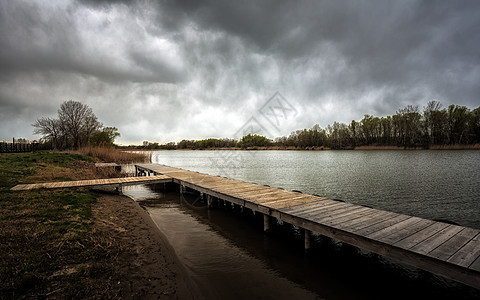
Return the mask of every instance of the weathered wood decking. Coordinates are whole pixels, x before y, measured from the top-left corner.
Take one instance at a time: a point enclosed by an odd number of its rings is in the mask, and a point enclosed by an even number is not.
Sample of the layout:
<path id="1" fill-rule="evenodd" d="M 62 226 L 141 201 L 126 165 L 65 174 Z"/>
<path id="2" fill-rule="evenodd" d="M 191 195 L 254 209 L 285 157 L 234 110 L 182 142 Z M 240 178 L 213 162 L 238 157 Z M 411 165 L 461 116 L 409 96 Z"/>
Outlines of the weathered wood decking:
<path id="1" fill-rule="evenodd" d="M 206 194 L 210 204 L 212 197 L 231 202 L 300 227 L 306 230 L 305 245 L 309 246 L 309 232 L 312 231 L 389 258 L 480 289 L 480 230 L 375 209 L 332 200 L 322 197 L 294 192 L 266 186 L 154 164 L 135 165 L 138 171 L 167 175 L 173 178 L 174 182 Z"/>
<path id="2" fill-rule="evenodd" d="M 45 188 L 45 189 L 68 188 L 75 188 L 84 187 L 93 188 L 105 186 L 112 186 L 121 188 L 123 186 L 143 184 L 163 183 L 168 182 L 172 182 L 172 178 L 168 176 L 164 175 L 156 175 L 158 176 L 140 177 L 136 177 L 114 178 L 104 179 L 82 180 L 78 181 L 56 182 L 43 183 L 31 184 L 22 184 L 14 186 L 11 190 L 28 190 Z"/>

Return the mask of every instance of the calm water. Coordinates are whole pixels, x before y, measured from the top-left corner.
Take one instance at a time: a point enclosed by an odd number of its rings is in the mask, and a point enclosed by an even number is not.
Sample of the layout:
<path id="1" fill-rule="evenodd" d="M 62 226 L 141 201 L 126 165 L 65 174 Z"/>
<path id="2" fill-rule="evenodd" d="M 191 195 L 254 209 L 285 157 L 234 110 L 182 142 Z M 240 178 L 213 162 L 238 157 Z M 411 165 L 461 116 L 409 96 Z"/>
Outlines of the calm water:
<path id="1" fill-rule="evenodd" d="M 214 175 L 220 175 L 247 181 L 320 195 L 386 210 L 432 219 L 442 219 L 452 221 L 464 226 L 480 228 L 480 151 L 158 151 L 153 153 L 153 162 Z"/>

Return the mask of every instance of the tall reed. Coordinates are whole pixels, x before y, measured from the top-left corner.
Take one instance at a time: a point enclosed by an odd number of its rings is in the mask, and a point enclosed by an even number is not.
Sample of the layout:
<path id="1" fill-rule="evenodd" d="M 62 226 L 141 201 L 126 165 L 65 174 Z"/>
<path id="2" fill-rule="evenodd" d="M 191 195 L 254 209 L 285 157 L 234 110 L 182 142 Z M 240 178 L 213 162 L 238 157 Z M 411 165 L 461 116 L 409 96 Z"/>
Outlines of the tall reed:
<path id="1" fill-rule="evenodd" d="M 107 162 L 122 163 L 145 162 L 151 162 L 151 152 L 141 152 L 123 151 L 119 149 L 113 147 L 97 146 L 87 146 L 79 149 L 78 152 L 83 155 L 87 155 L 93 157 L 96 161 Z"/>

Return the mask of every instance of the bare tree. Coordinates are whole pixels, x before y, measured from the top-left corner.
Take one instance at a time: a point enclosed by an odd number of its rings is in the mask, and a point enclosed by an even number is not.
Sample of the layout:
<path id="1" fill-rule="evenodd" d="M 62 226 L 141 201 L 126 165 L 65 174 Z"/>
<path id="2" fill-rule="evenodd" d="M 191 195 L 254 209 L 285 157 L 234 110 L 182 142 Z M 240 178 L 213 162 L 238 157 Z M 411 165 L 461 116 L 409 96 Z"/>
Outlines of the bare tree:
<path id="1" fill-rule="evenodd" d="M 52 141 L 52 148 L 67 148 L 71 147 L 76 148 L 88 144 L 92 134 L 100 129 L 102 125 L 97 119 L 91 108 L 86 105 L 76 101 L 69 100 L 61 104 L 60 108 L 58 111 L 58 119 L 46 118 L 40 118 L 31 126 L 35 127 L 34 134 L 42 134 L 42 139 Z"/>
<path id="2" fill-rule="evenodd" d="M 76 148 L 87 143 L 92 133 L 100 128 L 102 124 L 98 122 L 97 118 L 90 107 L 77 101 L 70 100 L 63 103 L 58 111 L 59 119 L 62 124 L 64 130 L 67 137 L 71 139 L 74 148 Z"/>
<path id="3" fill-rule="evenodd" d="M 58 119 L 46 118 L 41 118 L 36 120 L 36 122 L 31 126 L 35 127 L 34 134 L 41 134 L 43 137 L 43 139 L 50 140 L 52 144 L 52 148 L 56 149 L 60 147 L 60 139 L 62 134 L 62 130 L 60 122 Z"/>

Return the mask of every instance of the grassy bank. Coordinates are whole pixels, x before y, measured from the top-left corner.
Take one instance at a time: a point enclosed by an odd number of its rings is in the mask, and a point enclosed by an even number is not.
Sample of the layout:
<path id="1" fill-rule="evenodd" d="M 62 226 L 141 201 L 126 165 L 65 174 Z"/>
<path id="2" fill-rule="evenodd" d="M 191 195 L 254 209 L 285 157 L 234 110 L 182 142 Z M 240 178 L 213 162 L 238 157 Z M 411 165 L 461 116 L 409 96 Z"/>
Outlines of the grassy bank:
<path id="1" fill-rule="evenodd" d="M 96 232 L 92 226 L 92 204 L 96 202 L 97 194 L 87 192 L 56 190 L 41 190 L 33 192 L 10 191 L 11 187 L 19 183 L 28 183 L 95 178 L 92 157 L 75 154 L 38 152 L 36 153 L 0 154 L 0 229 L 0 298 L 13 299 L 31 297 L 78 298 L 82 297 L 115 298 L 118 293 L 118 288 L 112 284 L 115 257 L 119 254 L 112 238 Z"/>

